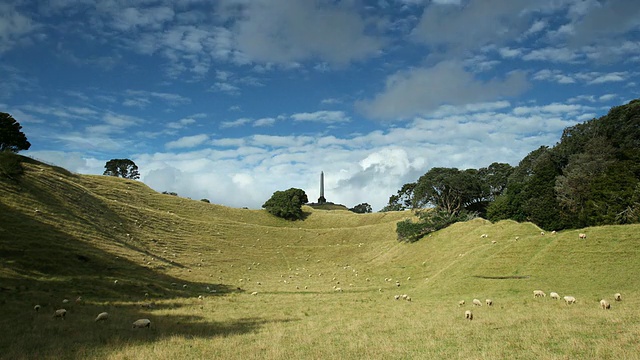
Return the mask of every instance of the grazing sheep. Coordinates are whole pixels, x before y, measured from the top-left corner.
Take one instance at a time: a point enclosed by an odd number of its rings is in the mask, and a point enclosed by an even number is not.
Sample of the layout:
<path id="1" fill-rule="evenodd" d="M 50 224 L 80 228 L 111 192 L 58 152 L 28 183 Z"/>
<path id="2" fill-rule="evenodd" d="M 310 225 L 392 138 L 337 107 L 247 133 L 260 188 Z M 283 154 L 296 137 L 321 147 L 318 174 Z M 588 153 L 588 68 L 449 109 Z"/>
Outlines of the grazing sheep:
<path id="1" fill-rule="evenodd" d="M 558 293 L 556 292 L 551 292 L 550 294 L 550 298 L 558 300 L 559 298 L 560 300 L 560 297 Z"/>
<path id="2" fill-rule="evenodd" d="M 100 312 L 95 319 L 95 322 L 102 321 L 104 321 L 108 319 L 108 313 L 106 312 Z"/>
<path id="3" fill-rule="evenodd" d="M 575 297 L 571 296 L 564 296 L 564 299 L 567 305 L 574 304 L 575 304 L 576 300 Z"/>
<path id="4" fill-rule="evenodd" d="M 487 234 L 483 234 L 482 233 L 481 238 L 486 238 L 489 236 Z"/>
<path id="5" fill-rule="evenodd" d="M 601 300 L 600 301 L 600 305 L 602 309 L 609 309 L 611 308 L 610 304 L 607 300 L 603 299 Z"/>
<path id="6" fill-rule="evenodd" d="M 485 301 L 487 306 L 492 306 L 493 304 L 493 303 L 491 299 L 486 299 L 486 301 Z"/>
<path id="7" fill-rule="evenodd" d="M 478 299 L 473 299 L 473 301 L 472 301 L 474 306 L 482 306 L 482 302 Z"/>
<path id="8" fill-rule="evenodd" d="M 53 315 L 54 318 L 60 318 L 64 319 L 66 317 L 66 313 L 67 313 L 66 309 L 59 309 L 55 311 Z"/>
<path id="9" fill-rule="evenodd" d="M 460 300 L 458 303 L 459 306 L 465 305 L 465 300 Z"/>
<path id="10" fill-rule="evenodd" d="M 466 310 L 465 313 L 465 319 L 467 319 L 471 321 L 472 319 L 473 321 L 473 315 L 471 311 L 470 310 Z"/>
<path id="11" fill-rule="evenodd" d="M 258 294 L 259 293 L 255 291 L 251 293 L 251 295 L 255 295 L 254 296 Z"/>
<path id="12" fill-rule="evenodd" d="M 400 299 L 400 295 L 395 295 L 394 298 L 395 300 L 399 300 Z"/>
<path id="13" fill-rule="evenodd" d="M 546 297 L 546 293 L 545 293 L 541 290 L 535 290 L 533 291 L 534 297 L 534 298 L 541 297 Z"/>
<path id="14" fill-rule="evenodd" d="M 69 300 L 68 299 L 64 299 L 63 298 L 62 303 L 65 304 L 69 303 Z"/>
<path id="15" fill-rule="evenodd" d="M 407 296 L 405 300 L 411 302 L 412 300 L 410 296 Z"/>
<path id="16" fill-rule="evenodd" d="M 114 280 L 113 284 L 114 282 L 114 285 L 116 285 L 118 284 L 118 280 L 116 280 L 118 279 Z"/>
<path id="17" fill-rule="evenodd" d="M 134 320 L 132 328 L 149 328 L 151 324 L 151 321 L 148 319 L 139 319 L 135 321 Z"/>
<path id="18" fill-rule="evenodd" d="M 579 236 L 580 239 L 586 239 L 587 235 L 584 233 L 580 233 Z"/>
<path id="19" fill-rule="evenodd" d="M 620 293 L 616 293 L 614 296 L 614 300 L 617 301 L 621 301 L 622 299 L 621 300 L 621 295 Z"/>
<path id="20" fill-rule="evenodd" d="M 40 309 L 42 307 L 39 305 L 35 305 L 34 308 L 34 309 L 37 313 Z"/>
<path id="21" fill-rule="evenodd" d="M 545 233 L 543 230 L 541 233 L 541 236 L 544 236 L 545 234 Z"/>

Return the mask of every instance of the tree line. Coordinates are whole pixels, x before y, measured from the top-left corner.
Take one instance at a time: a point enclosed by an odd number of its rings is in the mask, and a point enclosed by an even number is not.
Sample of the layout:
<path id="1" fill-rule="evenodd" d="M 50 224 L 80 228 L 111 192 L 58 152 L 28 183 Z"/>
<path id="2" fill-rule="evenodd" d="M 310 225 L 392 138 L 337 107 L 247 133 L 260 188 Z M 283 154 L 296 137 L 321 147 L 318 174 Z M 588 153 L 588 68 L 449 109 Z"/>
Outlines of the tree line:
<path id="1" fill-rule="evenodd" d="M 400 241 L 415 241 L 428 233 L 445 227 L 454 222 L 480 216 L 492 221 L 510 219 L 521 222 L 529 221 L 546 230 L 557 230 L 604 225 L 636 223 L 640 222 L 640 98 L 625 105 L 612 108 L 607 115 L 566 128 L 557 144 L 553 147 L 543 146 L 532 151 L 514 167 L 503 163 L 494 163 L 485 168 L 460 170 L 455 168 L 432 168 L 415 182 L 406 184 L 389 198 L 388 204 L 380 211 L 417 210 L 419 221 L 415 222 L 408 220 L 398 223 L 397 232 Z"/>

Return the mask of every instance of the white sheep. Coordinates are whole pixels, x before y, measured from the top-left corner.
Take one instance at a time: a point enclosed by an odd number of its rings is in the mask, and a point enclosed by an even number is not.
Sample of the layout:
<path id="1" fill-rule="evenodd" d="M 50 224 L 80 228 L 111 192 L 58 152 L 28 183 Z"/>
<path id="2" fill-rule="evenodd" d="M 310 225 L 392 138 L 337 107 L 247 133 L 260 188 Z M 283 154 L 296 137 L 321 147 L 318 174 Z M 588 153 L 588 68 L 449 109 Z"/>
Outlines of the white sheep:
<path id="1" fill-rule="evenodd" d="M 607 300 L 603 299 L 601 300 L 600 301 L 600 305 L 602 309 L 610 309 L 610 304 Z"/>
<path id="2" fill-rule="evenodd" d="M 65 299 L 62 300 L 62 303 L 65 304 L 69 303 L 69 300 L 65 298 Z"/>
<path id="3" fill-rule="evenodd" d="M 580 239 L 586 239 L 587 235 L 584 233 L 580 233 L 579 236 Z"/>
<path id="4" fill-rule="evenodd" d="M 556 292 L 551 292 L 550 294 L 550 298 L 553 299 L 559 300 L 560 298 L 559 294 Z"/>
<path id="5" fill-rule="evenodd" d="M 465 300 L 460 300 L 458 303 L 459 306 L 461 306 L 465 305 Z"/>
<path id="6" fill-rule="evenodd" d="M 486 238 L 489 236 L 487 234 L 483 234 L 482 233 L 481 238 Z"/>
<path id="7" fill-rule="evenodd" d="M 534 290 L 533 292 L 534 298 L 541 297 L 546 297 L 546 293 L 545 293 L 541 290 Z"/>
<path id="8" fill-rule="evenodd" d="M 259 293 L 255 291 L 251 293 L 251 295 L 255 295 L 254 296 L 258 294 Z"/>
<path id="9" fill-rule="evenodd" d="M 466 310 L 465 313 L 465 319 L 472 320 L 473 320 L 473 315 L 471 311 L 470 310 Z"/>
<path id="10" fill-rule="evenodd" d="M 485 301 L 487 306 L 492 306 L 493 304 L 493 303 L 491 299 L 486 299 L 486 301 Z"/>
<path id="11" fill-rule="evenodd" d="M 66 309 L 59 309 L 55 311 L 53 315 L 54 318 L 58 318 L 65 319 L 67 311 Z"/>
<path id="12" fill-rule="evenodd" d="M 622 300 L 621 295 L 620 293 L 616 293 L 615 295 L 614 293 L 614 300 L 616 301 L 620 301 Z"/>
<path id="13" fill-rule="evenodd" d="M 151 321 L 148 319 L 139 319 L 135 321 L 134 320 L 132 328 L 149 328 L 151 324 Z"/>
<path id="14" fill-rule="evenodd" d="M 104 321 L 108 319 L 108 313 L 106 312 L 100 312 L 95 319 L 95 322 L 102 321 Z"/>
<path id="15" fill-rule="evenodd" d="M 35 305 L 34 308 L 34 309 L 37 313 L 40 309 L 42 307 L 39 305 Z"/>
<path id="16" fill-rule="evenodd" d="M 400 295 L 394 295 L 394 299 L 397 300 L 401 299 L 400 298 Z"/>
<path id="17" fill-rule="evenodd" d="M 576 298 L 572 296 L 564 296 L 564 299 L 567 305 L 574 304 L 575 304 L 576 300 Z"/>
<path id="18" fill-rule="evenodd" d="M 473 301 L 472 301 L 474 306 L 482 306 L 482 302 L 478 299 L 473 299 Z"/>

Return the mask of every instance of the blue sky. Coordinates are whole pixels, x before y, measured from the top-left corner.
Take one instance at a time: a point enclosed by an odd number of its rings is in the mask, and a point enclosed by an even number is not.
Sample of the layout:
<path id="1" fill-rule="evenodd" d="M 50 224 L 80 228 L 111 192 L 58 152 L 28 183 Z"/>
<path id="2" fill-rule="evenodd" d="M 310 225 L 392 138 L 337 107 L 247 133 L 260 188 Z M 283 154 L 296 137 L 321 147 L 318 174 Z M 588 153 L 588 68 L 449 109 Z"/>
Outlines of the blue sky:
<path id="1" fill-rule="evenodd" d="M 319 195 L 319 173 L 324 170 L 326 200 L 353 206 L 367 201 L 377 212 L 404 183 L 413 182 L 432 167 L 482 168 L 496 161 L 516 164 L 531 151 L 542 145 L 554 146 L 566 127 L 606 114 L 609 108 L 640 97 L 640 3 L 636 0 L 222 0 L 100 0 L 6 0 L 0 3 L 0 109 L 18 120 L 33 147 L 23 154 L 85 174 L 101 174 L 108 159 L 129 158 L 140 167 L 141 181 L 158 191 L 173 191 L 183 196 L 231 206 L 258 208 L 277 190 L 302 187 L 313 202 Z"/>

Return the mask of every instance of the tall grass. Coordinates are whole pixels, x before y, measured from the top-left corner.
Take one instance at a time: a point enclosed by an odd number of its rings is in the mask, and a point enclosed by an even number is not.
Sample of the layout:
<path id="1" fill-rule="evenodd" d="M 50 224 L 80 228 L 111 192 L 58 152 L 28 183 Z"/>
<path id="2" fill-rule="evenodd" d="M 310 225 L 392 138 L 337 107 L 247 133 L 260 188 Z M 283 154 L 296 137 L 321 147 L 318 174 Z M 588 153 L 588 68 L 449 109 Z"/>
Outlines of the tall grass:
<path id="1" fill-rule="evenodd" d="M 148 359 L 241 358 L 245 359 L 408 358 L 599 358 L 637 358 L 640 318 L 639 305 L 640 225 L 591 228 L 543 235 L 536 226 L 506 221 L 494 224 L 481 219 L 459 223 L 412 244 L 397 243 L 394 223 L 412 215 L 406 212 L 357 214 L 342 210 L 303 209 L 310 214 L 304 221 L 288 222 L 257 210 L 235 209 L 153 192 L 142 183 L 110 177 L 77 175 L 33 161 L 24 163 L 25 172 L 19 182 L 0 182 L 0 308 L 0 359 Z M 570 306 L 548 298 L 532 298 L 534 288 L 577 297 L 578 303 Z M 150 329 L 131 329 L 132 321 L 147 317 L 153 322 Z M 494 306 L 470 307 L 472 298 L 493 298 Z M 53 310 L 64 307 L 69 311 L 66 320 L 52 318 Z M 110 313 L 109 321 L 94 323 L 94 317 L 103 310 Z M 602 297 L 610 300 L 613 308 L 607 312 L 597 306 Z M 475 320 L 466 322 L 462 313 L 471 308 Z M 393 300 L 396 294 L 409 294 L 413 301 Z M 615 291 L 623 293 L 623 302 L 611 301 Z M 587 240 L 578 240 L 578 232 L 587 232 Z M 42 306 L 40 313 L 33 310 L 35 303 Z M 463 298 L 468 305 L 457 306 Z"/>

